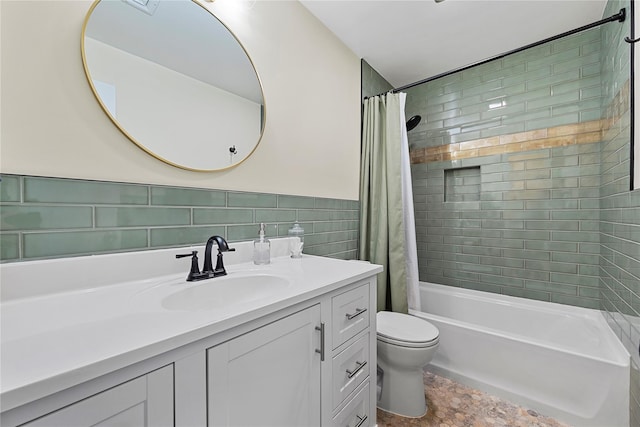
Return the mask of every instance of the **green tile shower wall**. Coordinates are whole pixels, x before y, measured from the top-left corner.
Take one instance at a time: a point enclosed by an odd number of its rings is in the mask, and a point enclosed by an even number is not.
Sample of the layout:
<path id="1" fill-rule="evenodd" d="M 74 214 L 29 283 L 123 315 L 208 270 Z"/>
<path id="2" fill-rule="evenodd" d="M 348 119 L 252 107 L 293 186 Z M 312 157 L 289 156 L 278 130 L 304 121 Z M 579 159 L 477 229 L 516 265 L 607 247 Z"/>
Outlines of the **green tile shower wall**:
<path id="1" fill-rule="evenodd" d="M 601 114 L 600 61 L 600 29 L 597 28 L 552 42 L 444 77 L 407 90 L 406 117 L 421 114 L 423 120 L 409 135 L 409 141 L 412 147 L 430 147 L 495 136 L 600 119 Z"/>
<path id="2" fill-rule="evenodd" d="M 363 59 L 361 61 L 361 79 L 362 85 L 361 90 L 362 98 L 374 96 L 389 91 L 394 87 L 388 82 L 374 69 Z"/>
<path id="3" fill-rule="evenodd" d="M 580 164 L 581 160 L 590 159 L 600 150 L 596 143 L 518 153 L 512 153 L 453 161 L 417 164 L 412 166 L 420 278 L 424 281 L 555 302 L 594 308 L 599 308 L 598 286 L 599 198 L 599 169 L 586 160 L 586 164 Z M 450 170 L 479 171 L 478 201 L 445 201 L 445 176 Z M 462 182 L 464 188 L 474 188 Z"/>
<path id="4" fill-rule="evenodd" d="M 412 164 L 420 279 L 424 281 L 591 308 L 599 308 L 599 217 L 600 153 L 599 142 L 446 161 Z M 447 144 L 601 119 L 600 58 L 600 29 L 594 29 L 453 74 L 407 90 L 407 115 L 420 114 L 424 120 L 409 136 L 411 148 L 433 147 Z M 458 178 L 469 174 L 467 182 Z"/>
<path id="5" fill-rule="evenodd" d="M 257 223 L 266 222 L 268 236 L 286 236 L 293 222 L 299 221 L 305 229 L 305 253 L 347 259 L 357 258 L 359 205 L 358 201 L 272 194 L 212 190 L 25 176 L 3 175 L 0 184 L 0 259 L 5 262 L 180 246 L 203 243 L 211 235 L 224 235 L 230 242 L 254 239 L 257 234 Z"/>
<path id="6" fill-rule="evenodd" d="M 640 335 L 640 190 L 630 192 L 630 123 L 629 96 L 616 100 L 621 88 L 627 89 L 630 76 L 629 46 L 622 39 L 630 33 L 630 23 L 628 19 L 623 25 L 604 26 L 602 34 L 602 79 L 603 105 L 610 106 L 603 112 L 605 118 L 614 122 L 608 131 L 604 133 L 601 146 L 600 229 L 600 284 L 602 307 L 610 325 L 617 334 L 631 355 L 630 426 L 640 426 L 640 356 L 638 352 Z M 603 16 L 609 16 L 624 7 L 629 11 L 629 1 L 608 1 Z M 636 123 L 634 131 L 638 132 L 640 124 Z"/>

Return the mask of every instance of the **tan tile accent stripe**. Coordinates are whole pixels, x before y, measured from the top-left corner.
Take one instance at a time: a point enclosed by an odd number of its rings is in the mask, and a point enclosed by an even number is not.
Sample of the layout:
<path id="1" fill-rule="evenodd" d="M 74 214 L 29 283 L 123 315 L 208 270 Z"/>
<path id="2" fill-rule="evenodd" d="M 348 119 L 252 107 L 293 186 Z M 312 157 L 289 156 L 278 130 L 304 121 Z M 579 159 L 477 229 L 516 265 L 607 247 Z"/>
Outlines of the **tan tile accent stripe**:
<path id="1" fill-rule="evenodd" d="M 602 133 L 605 120 L 595 120 L 582 123 L 540 129 L 519 133 L 509 134 L 488 138 L 478 139 L 433 147 L 427 147 L 410 150 L 411 163 L 415 164 L 486 156 L 498 154 L 518 152 L 572 145 L 598 142 L 602 140 Z"/>
<path id="2" fill-rule="evenodd" d="M 415 164 L 471 158 L 498 154 L 519 152 L 579 144 L 595 143 L 602 141 L 603 133 L 615 125 L 619 119 L 629 107 L 629 82 L 627 81 L 611 102 L 607 110 L 607 119 L 596 120 L 587 122 L 540 129 L 519 133 L 505 135 L 431 147 L 416 148 L 410 151 L 411 164 Z"/>

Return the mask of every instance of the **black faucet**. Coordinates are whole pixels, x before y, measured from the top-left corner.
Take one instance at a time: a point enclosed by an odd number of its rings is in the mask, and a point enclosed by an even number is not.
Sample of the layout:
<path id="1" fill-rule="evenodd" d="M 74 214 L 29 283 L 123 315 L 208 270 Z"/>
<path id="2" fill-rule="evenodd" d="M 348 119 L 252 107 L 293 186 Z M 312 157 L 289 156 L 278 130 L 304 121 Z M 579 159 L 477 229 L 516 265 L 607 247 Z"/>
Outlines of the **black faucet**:
<path id="1" fill-rule="evenodd" d="M 187 281 L 197 281 L 225 275 L 227 274 L 223 263 L 223 257 L 222 252 L 235 251 L 235 248 L 229 248 L 228 244 L 225 239 L 220 236 L 212 236 L 207 240 L 205 251 L 205 259 L 202 272 L 199 271 L 197 253 L 197 251 L 193 251 L 188 254 L 177 254 L 175 258 L 192 257 L 191 269 L 187 277 Z M 212 266 L 212 256 L 211 254 L 214 241 L 218 247 L 217 261 L 215 269 Z"/>
<path id="2" fill-rule="evenodd" d="M 186 280 L 189 281 L 193 281 L 200 280 L 201 273 L 199 269 L 198 259 L 197 255 L 197 251 L 192 251 L 191 253 L 185 254 L 176 254 L 176 258 L 191 257 L 191 268 Z"/>
<path id="3" fill-rule="evenodd" d="M 223 257 L 222 252 L 235 251 L 235 248 L 229 248 L 228 244 L 224 238 L 216 235 L 209 238 L 206 244 L 204 264 L 202 274 L 210 274 L 210 277 L 215 277 L 222 276 L 227 274 L 223 263 Z M 214 242 L 217 242 L 218 249 L 217 260 L 215 270 L 212 266 L 212 247 Z"/>

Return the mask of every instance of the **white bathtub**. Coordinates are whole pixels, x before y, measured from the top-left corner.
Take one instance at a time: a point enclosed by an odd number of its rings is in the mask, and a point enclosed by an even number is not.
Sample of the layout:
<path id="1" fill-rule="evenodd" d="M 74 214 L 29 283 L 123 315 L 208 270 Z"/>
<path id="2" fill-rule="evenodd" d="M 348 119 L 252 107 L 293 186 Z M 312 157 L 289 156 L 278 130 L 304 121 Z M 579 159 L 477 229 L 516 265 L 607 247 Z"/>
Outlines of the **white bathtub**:
<path id="1" fill-rule="evenodd" d="M 506 399 L 575 426 L 604 427 L 629 427 L 629 392 L 630 362 L 629 355 L 612 331 L 599 311 L 420 282 L 422 310 L 410 312 L 433 323 L 440 330 L 440 346 L 428 370 Z"/>

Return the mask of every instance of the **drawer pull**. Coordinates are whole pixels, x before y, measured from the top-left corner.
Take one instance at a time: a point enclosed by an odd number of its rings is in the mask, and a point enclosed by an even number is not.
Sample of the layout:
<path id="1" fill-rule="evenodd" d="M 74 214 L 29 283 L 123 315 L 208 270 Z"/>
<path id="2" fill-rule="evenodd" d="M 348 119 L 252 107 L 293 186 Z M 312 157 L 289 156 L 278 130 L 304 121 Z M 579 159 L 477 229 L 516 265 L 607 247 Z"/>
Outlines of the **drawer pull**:
<path id="1" fill-rule="evenodd" d="M 362 370 L 367 363 L 366 361 L 362 362 L 360 362 L 356 361 L 356 369 L 355 369 L 352 371 L 351 372 L 348 368 L 346 371 L 348 378 L 351 378 L 355 376 L 358 372 Z"/>
<path id="2" fill-rule="evenodd" d="M 321 362 L 325 360 L 325 326 L 324 322 L 321 322 L 320 327 L 316 326 L 314 330 L 320 331 L 320 349 L 316 349 L 315 352 L 320 354 L 321 358 Z"/>
<path id="3" fill-rule="evenodd" d="M 368 415 L 364 415 L 364 417 L 361 417 L 358 415 L 355 416 L 358 418 L 358 422 L 355 427 L 360 427 L 364 424 L 368 417 L 366 416 Z"/>
<path id="4" fill-rule="evenodd" d="M 346 313 L 346 316 L 348 320 L 351 320 L 367 311 L 367 308 L 360 309 L 356 308 L 356 312 L 353 314 Z"/>

